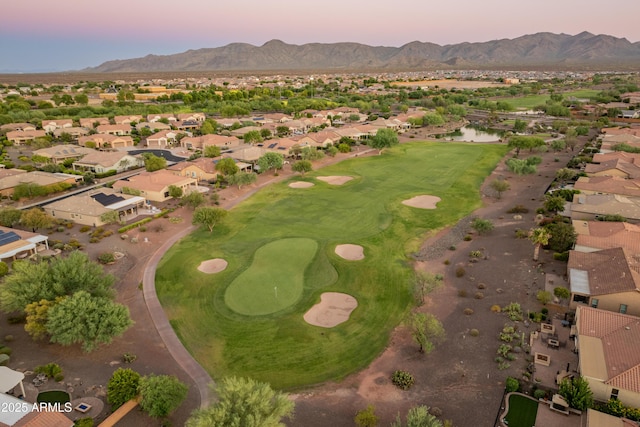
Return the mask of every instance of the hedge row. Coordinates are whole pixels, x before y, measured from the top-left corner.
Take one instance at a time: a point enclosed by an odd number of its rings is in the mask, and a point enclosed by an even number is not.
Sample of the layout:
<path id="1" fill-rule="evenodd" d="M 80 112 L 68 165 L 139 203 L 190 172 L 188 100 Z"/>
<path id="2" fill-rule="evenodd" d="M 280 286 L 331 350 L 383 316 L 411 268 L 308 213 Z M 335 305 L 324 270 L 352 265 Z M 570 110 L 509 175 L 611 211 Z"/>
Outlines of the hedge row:
<path id="1" fill-rule="evenodd" d="M 141 226 L 152 221 L 154 217 L 148 217 L 141 220 L 125 226 L 118 229 L 118 233 L 123 233 L 130 230 Z"/>

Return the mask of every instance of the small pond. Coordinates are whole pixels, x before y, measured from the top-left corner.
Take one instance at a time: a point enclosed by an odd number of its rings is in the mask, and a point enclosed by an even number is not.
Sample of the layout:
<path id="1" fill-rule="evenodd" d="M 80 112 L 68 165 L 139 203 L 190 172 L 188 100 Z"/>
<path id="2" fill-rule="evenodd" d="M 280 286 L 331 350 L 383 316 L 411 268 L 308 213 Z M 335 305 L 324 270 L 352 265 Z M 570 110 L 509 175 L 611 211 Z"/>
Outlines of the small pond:
<path id="1" fill-rule="evenodd" d="M 68 392 L 61 390 L 51 390 L 45 391 L 39 393 L 37 397 L 37 403 L 50 403 L 54 404 L 56 403 L 60 403 L 60 405 L 64 405 L 66 403 L 70 402 L 70 396 Z"/>
<path id="2" fill-rule="evenodd" d="M 465 126 L 456 131 L 442 136 L 443 139 L 453 141 L 478 142 L 493 142 L 498 141 L 501 137 L 499 132 L 491 129 L 468 126 Z"/>

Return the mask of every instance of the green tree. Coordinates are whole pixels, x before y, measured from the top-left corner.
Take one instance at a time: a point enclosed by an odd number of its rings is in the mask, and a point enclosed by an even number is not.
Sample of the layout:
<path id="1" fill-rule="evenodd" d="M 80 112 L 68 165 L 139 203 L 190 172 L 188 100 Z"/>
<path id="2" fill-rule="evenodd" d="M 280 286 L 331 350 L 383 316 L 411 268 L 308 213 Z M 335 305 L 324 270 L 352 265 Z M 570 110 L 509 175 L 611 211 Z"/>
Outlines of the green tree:
<path id="1" fill-rule="evenodd" d="M 144 157 L 144 162 L 146 171 L 151 172 L 166 168 L 167 164 L 167 160 L 163 157 L 157 156 L 151 153 L 146 153 L 142 156 Z"/>
<path id="2" fill-rule="evenodd" d="M 219 160 L 216 164 L 215 169 L 219 172 L 226 176 L 231 175 L 237 173 L 239 169 L 234 159 L 230 158 L 224 158 Z"/>
<path id="3" fill-rule="evenodd" d="M 192 223 L 195 225 L 205 225 L 211 233 L 215 225 L 221 221 L 227 215 L 227 211 L 221 208 L 201 206 L 195 209 L 193 216 Z"/>
<path id="4" fill-rule="evenodd" d="M 419 345 L 421 353 L 430 353 L 434 348 L 436 343 L 442 340 L 445 334 L 441 323 L 436 317 L 429 313 L 413 313 L 409 320 L 409 324 L 414 341 Z"/>
<path id="5" fill-rule="evenodd" d="M 558 221 L 545 225 L 546 230 L 547 229 L 551 236 L 548 243 L 550 249 L 556 252 L 561 253 L 572 249 L 577 239 L 577 235 L 572 224 L 564 221 Z"/>
<path id="6" fill-rule="evenodd" d="M 555 287 L 553 292 L 556 297 L 560 299 L 566 300 L 570 298 L 570 290 L 564 287 Z"/>
<path id="7" fill-rule="evenodd" d="M 291 418 L 294 411 L 294 404 L 285 393 L 273 390 L 269 384 L 260 382 L 247 378 L 228 377 L 221 380 L 217 387 L 213 390 L 218 397 L 218 402 L 204 409 L 196 410 L 186 422 L 186 427 L 227 427 L 231 426 L 254 427 L 285 427 L 281 420 L 286 417 Z"/>
<path id="8" fill-rule="evenodd" d="M 562 381 L 559 386 L 559 394 L 566 400 L 570 407 L 583 411 L 585 411 L 593 406 L 593 395 L 589 385 L 588 381 L 581 376 L 570 379 L 572 378 L 567 378 Z"/>
<path id="9" fill-rule="evenodd" d="M 268 139 L 272 137 L 272 133 L 270 129 L 264 128 L 260 130 L 260 134 L 263 139 Z"/>
<path id="10" fill-rule="evenodd" d="M 377 131 L 375 136 L 369 141 L 368 145 L 375 149 L 379 150 L 380 155 L 385 148 L 389 148 L 394 145 L 398 144 L 399 141 L 396 132 L 391 129 L 382 128 Z"/>
<path id="11" fill-rule="evenodd" d="M 538 227 L 540 228 L 531 229 L 529 232 L 529 238 L 535 246 L 534 251 L 533 261 L 538 261 L 540 248 L 549 244 L 549 240 L 552 236 L 547 229 Z"/>
<path id="12" fill-rule="evenodd" d="M 89 101 L 89 99 L 87 95 L 83 93 L 82 93 L 74 95 L 74 102 L 80 105 L 87 105 Z"/>
<path id="13" fill-rule="evenodd" d="M 20 223 L 26 227 L 31 228 L 34 233 L 38 229 L 46 228 L 50 226 L 53 222 L 53 218 L 41 209 L 37 208 L 33 208 L 22 212 L 20 220 Z"/>
<path id="14" fill-rule="evenodd" d="M 313 169 L 312 164 L 309 160 L 300 160 L 294 163 L 293 163 L 291 167 L 294 172 L 299 172 L 303 177 L 305 173 L 310 171 Z"/>
<path id="15" fill-rule="evenodd" d="M 278 137 L 283 137 L 287 135 L 288 135 L 290 130 L 288 126 L 281 125 L 276 127 L 276 133 Z"/>
<path id="16" fill-rule="evenodd" d="M 529 149 L 531 151 L 535 148 L 545 146 L 545 142 L 541 137 L 515 135 L 509 138 L 508 147 L 515 148 L 516 152 L 515 157 L 518 157 L 521 150 L 525 149 Z"/>
<path id="17" fill-rule="evenodd" d="M 426 126 L 440 126 L 444 124 L 445 122 L 444 118 L 439 114 L 435 113 L 428 113 L 423 116 L 422 121 L 423 125 Z"/>
<path id="18" fill-rule="evenodd" d="M 515 158 L 509 158 L 505 163 L 508 169 L 518 175 L 523 175 L 532 174 L 536 172 L 536 166 L 529 161 Z"/>
<path id="19" fill-rule="evenodd" d="M 96 297 L 113 298 L 114 294 L 112 287 L 115 281 L 114 276 L 106 273 L 101 265 L 90 260 L 87 254 L 79 251 L 75 251 L 66 257 L 56 258 L 50 262 L 44 261 L 34 263 L 23 261 L 12 263 L 12 273 L 4 278 L 4 283 L 0 290 L 0 307 L 6 311 L 24 311 L 27 304 L 43 300 L 53 301 L 57 297 L 69 296 L 78 291 L 84 290 L 89 292 Z"/>
<path id="20" fill-rule="evenodd" d="M 324 158 L 324 152 L 314 147 L 309 146 L 305 146 L 307 147 L 302 148 L 300 154 L 302 160 L 307 160 L 311 161 L 314 160 L 318 160 Z"/>
<path id="21" fill-rule="evenodd" d="M 560 152 L 566 148 L 566 143 L 564 140 L 560 139 L 556 139 L 552 141 L 551 140 L 550 147 L 551 149 L 556 152 Z"/>
<path id="22" fill-rule="evenodd" d="M 243 185 L 249 185 L 257 181 L 257 176 L 255 173 L 240 171 L 236 172 L 236 173 L 226 176 L 226 181 L 231 185 L 237 185 L 239 190 Z"/>
<path id="23" fill-rule="evenodd" d="M 204 147 L 203 153 L 204 157 L 211 158 L 217 157 L 221 155 L 221 152 L 220 147 L 213 145 L 209 145 Z"/>
<path id="24" fill-rule="evenodd" d="M 563 187 L 566 183 L 566 182 L 571 180 L 574 179 L 577 174 L 578 173 L 574 170 L 569 168 L 561 168 L 556 171 L 556 178 L 559 182 L 560 180 L 560 185 Z"/>
<path id="25" fill-rule="evenodd" d="M 552 300 L 552 296 L 551 292 L 545 290 L 541 290 L 537 292 L 536 297 L 539 302 L 544 305 L 548 303 Z"/>
<path id="26" fill-rule="evenodd" d="M 120 217 L 119 212 L 115 210 L 111 210 L 100 215 L 100 221 L 101 221 L 106 224 L 114 224 L 119 222 L 120 221 Z"/>
<path id="27" fill-rule="evenodd" d="M 266 172 L 272 169 L 276 172 L 283 167 L 284 162 L 284 158 L 281 153 L 272 152 L 268 152 L 261 156 L 258 160 L 258 165 L 260 169 L 260 172 Z"/>
<path id="28" fill-rule="evenodd" d="M 214 134 L 216 130 L 216 126 L 214 121 L 209 119 L 205 120 L 200 129 L 200 133 L 203 135 Z"/>
<path id="29" fill-rule="evenodd" d="M 490 232 L 494 227 L 493 223 L 489 220 L 485 219 L 477 218 L 471 223 L 471 227 L 475 230 L 480 234 L 486 234 Z"/>
<path id="30" fill-rule="evenodd" d="M 502 193 L 509 190 L 510 186 L 509 182 L 503 179 L 497 179 L 492 181 L 491 180 L 490 186 L 497 194 L 497 198 L 501 200 Z"/>
<path id="31" fill-rule="evenodd" d="M 375 427 L 378 425 L 379 419 L 377 415 L 375 415 L 375 409 L 373 405 L 368 405 L 366 409 L 360 410 L 356 415 L 354 421 L 357 427 Z"/>
<path id="32" fill-rule="evenodd" d="M 19 223 L 22 215 L 22 211 L 18 209 L 10 207 L 4 207 L 0 209 L 0 225 L 7 227 L 12 227 Z"/>
<path id="33" fill-rule="evenodd" d="M 438 420 L 435 416 L 429 413 L 429 407 L 425 406 L 417 406 L 409 409 L 406 419 L 406 424 L 403 424 L 399 413 L 397 414 L 396 421 L 390 427 L 443 427 L 442 422 Z"/>
<path id="34" fill-rule="evenodd" d="M 188 387 L 174 376 L 164 375 L 152 375 L 141 377 L 139 386 L 140 398 L 140 407 L 152 417 L 157 418 L 163 418 L 168 416 L 176 409 L 177 409 L 187 396 Z"/>
<path id="35" fill-rule="evenodd" d="M 25 308 L 26 317 L 25 330 L 34 340 L 44 339 L 47 335 L 47 329 L 46 325 L 48 320 L 48 310 L 63 299 L 59 296 L 56 301 L 42 300 L 28 304 Z"/>
<path id="36" fill-rule="evenodd" d="M 118 408 L 128 401 L 138 396 L 138 391 L 141 378 L 140 374 L 128 368 L 118 368 L 113 374 L 110 379 L 107 386 L 107 401 L 111 406 L 113 411 Z"/>
<path id="37" fill-rule="evenodd" d="M 519 119 L 515 119 L 515 121 L 513 127 L 513 132 L 520 133 L 526 132 L 525 131 L 527 127 L 527 122 L 524 120 Z"/>
<path id="38" fill-rule="evenodd" d="M 551 212 L 555 214 L 564 210 L 564 208 L 566 201 L 563 197 L 559 196 L 547 196 L 544 203 L 544 207 L 546 211 Z"/>
<path id="39" fill-rule="evenodd" d="M 205 202 L 205 198 L 203 194 L 198 191 L 192 191 L 182 197 L 182 201 L 184 204 L 192 209 L 195 209 L 200 206 Z"/>
<path id="40" fill-rule="evenodd" d="M 261 132 L 257 130 L 253 130 L 244 134 L 244 138 L 243 138 L 245 143 L 250 144 L 261 142 L 263 141 L 263 139 L 260 133 Z"/>
<path id="41" fill-rule="evenodd" d="M 179 187 L 174 185 L 170 185 L 168 188 L 169 196 L 175 199 L 181 198 L 183 196 L 183 192 L 182 188 Z"/>
<path id="42" fill-rule="evenodd" d="M 114 337 L 122 335 L 133 323 L 130 317 L 128 308 L 122 304 L 116 303 L 107 298 L 97 298 L 85 291 L 79 291 L 70 296 L 65 298 L 48 310 L 47 332 L 50 336 L 51 342 L 59 343 L 63 345 L 82 344 L 82 349 L 87 352 L 93 351 L 101 344 L 109 344 Z"/>

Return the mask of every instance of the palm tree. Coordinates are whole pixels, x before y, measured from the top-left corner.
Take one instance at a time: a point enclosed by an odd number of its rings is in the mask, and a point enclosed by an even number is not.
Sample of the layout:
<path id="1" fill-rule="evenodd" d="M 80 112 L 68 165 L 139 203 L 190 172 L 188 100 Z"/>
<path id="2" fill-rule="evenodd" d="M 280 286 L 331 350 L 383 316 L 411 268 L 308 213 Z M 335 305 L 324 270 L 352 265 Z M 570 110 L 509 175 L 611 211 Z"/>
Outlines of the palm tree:
<path id="1" fill-rule="evenodd" d="M 539 228 L 531 229 L 529 232 L 529 238 L 535 246 L 533 260 L 538 262 L 539 252 L 541 246 L 546 246 L 549 242 L 550 238 L 552 237 L 548 230 L 544 228 L 540 227 Z"/>

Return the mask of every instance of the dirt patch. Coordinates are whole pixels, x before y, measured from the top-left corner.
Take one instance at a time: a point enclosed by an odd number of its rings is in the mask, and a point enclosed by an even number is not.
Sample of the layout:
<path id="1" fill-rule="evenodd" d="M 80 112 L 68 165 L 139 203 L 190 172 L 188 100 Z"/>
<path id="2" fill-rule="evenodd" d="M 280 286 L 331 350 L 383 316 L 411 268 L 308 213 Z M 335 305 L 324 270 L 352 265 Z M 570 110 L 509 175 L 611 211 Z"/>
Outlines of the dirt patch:
<path id="1" fill-rule="evenodd" d="M 359 245 L 349 244 L 343 244 L 341 245 L 337 245 L 335 249 L 335 253 L 342 258 L 348 260 L 353 261 L 360 260 L 364 259 L 364 252 L 363 247 Z"/>
<path id="2" fill-rule="evenodd" d="M 318 176 L 317 179 L 328 183 L 332 185 L 342 185 L 349 181 L 353 179 L 353 177 L 347 176 Z"/>
<path id="3" fill-rule="evenodd" d="M 402 201 L 402 204 L 412 207 L 423 209 L 436 209 L 436 204 L 442 200 L 438 196 L 425 195 L 419 195 L 421 196 L 416 196 L 410 199 Z"/>
<path id="4" fill-rule="evenodd" d="M 288 186 L 291 188 L 308 188 L 314 186 L 314 184 L 310 182 L 302 181 L 297 181 L 290 183 Z"/>
<path id="5" fill-rule="evenodd" d="M 197 266 L 198 270 L 202 272 L 207 274 L 211 274 L 218 273 L 225 270 L 228 264 L 226 260 L 220 258 L 210 259 L 211 260 L 202 261 L 198 267 Z"/>
<path id="6" fill-rule="evenodd" d="M 311 325 L 327 328 L 331 328 L 347 321 L 351 313 L 357 306 L 357 300 L 348 294 L 331 292 L 321 294 L 321 299 L 320 303 L 316 304 L 304 314 L 304 320 Z"/>

